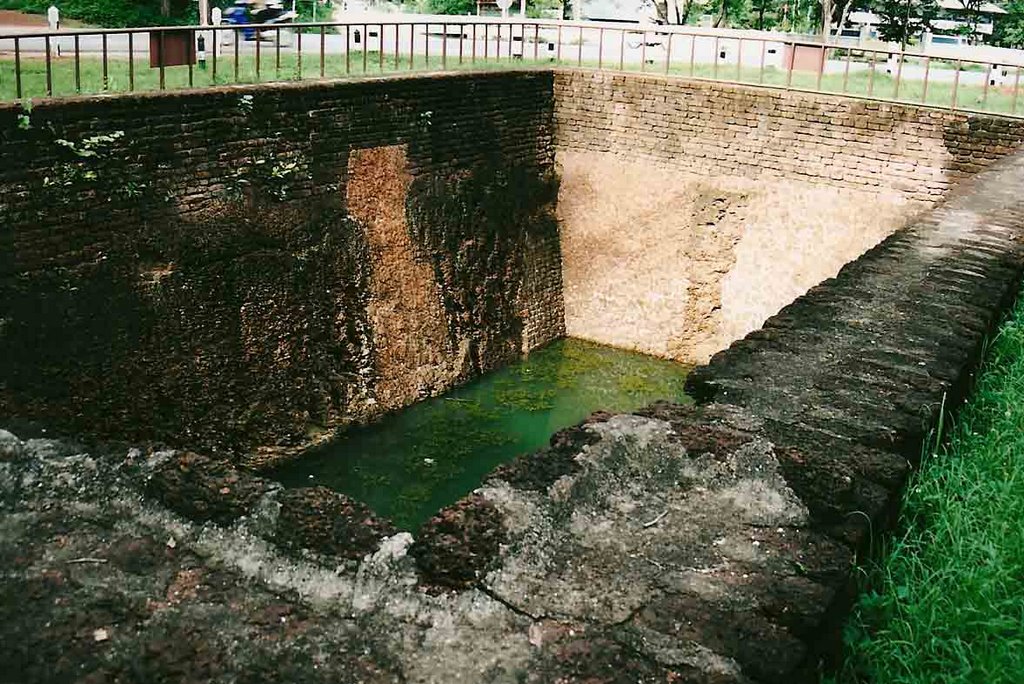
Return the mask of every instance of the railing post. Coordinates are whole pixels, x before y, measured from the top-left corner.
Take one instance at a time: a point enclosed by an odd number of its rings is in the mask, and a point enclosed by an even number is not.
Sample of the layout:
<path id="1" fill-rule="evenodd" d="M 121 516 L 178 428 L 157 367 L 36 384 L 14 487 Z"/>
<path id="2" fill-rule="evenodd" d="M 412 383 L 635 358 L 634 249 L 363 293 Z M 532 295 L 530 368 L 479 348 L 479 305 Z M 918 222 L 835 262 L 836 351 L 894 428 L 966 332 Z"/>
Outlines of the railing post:
<path id="1" fill-rule="evenodd" d="M 320 78 L 325 78 L 325 26 L 321 24 L 320 27 L 320 52 L 319 56 Z M 365 30 L 364 32 L 364 46 L 365 44 Z"/>
<path id="2" fill-rule="evenodd" d="M 816 81 L 815 90 L 819 92 L 821 91 L 821 86 L 823 75 L 827 61 L 827 48 L 822 45 L 821 51 L 821 55 Z"/>
<path id="3" fill-rule="evenodd" d="M 256 82 L 261 82 L 261 44 L 262 42 L 259 29 L 256 30 L 255 49 L 255 77 Z"/>
<path id="4" fill-rule="evenodd" d="M 690 34 L 690 48 L 689 73 L 689 77 L 693 78 L 695 73 L 695 53 L 696 39 L 698 37 L 694 34 Z"/>
<path id="5" fill-rule="evenodd" d="M 158 41 L 159 49 L 159 89 L 164 90 L 166 86 L 165 75 L 166 50 L 165 41 L 165 32 L 161 30 L 158 33 L 159 37 Z M 236 52 L 236 82 L 237 80 L 237 50 Z"/>
<path id="6" fill-rule="evenodd" d="M 986 109 L 987 105 L 987 100 L 990 83 L 992 79 L 992 70 L 990 65 L 986 64 L 985 78 L 983 90 L 982 105 L 982 110 Z"/>
<path id="7" fill-rule="evenodd" d="M 958 101 L 958 89 L 960 76 L 960 72 L 962 67 L 962 60 L 958 59 L 956 70 L 954 77 L 954 85 L 952 91 L 952 96 L 951 109 L 955 111 L 957 109 Z"/>
<path id="8" fill-rule="evenodd" d="M 604 29 L 603 27 L 599 29 L 599 41 L 598 64 L 598 69 L 601 70 L 603 66 L 603 43 Z"/>
<path id="9" fill-rule="evenodd" d="M 14 38 L 14 93 L 18 99 L 22 99 L 22 42 L 16 35 Z"/>
<path id="10" fill-rule="evenodd" d="M 927 103 L 927 97 L 929 81 L 931 57 L 925 57 L 925 70 L 922 93 L 921 101 L 922 105 Z"/>
<path id="11" fill-rule="evenodd" d="M 743 38 L 739 36 L 738 40 L 737 51 L 737 56 L 736 79 L 737 82 L 742 82 L 742 56 Z"/>
<path id="12" fill-rule="evenodd" d="M 645 72 L 646 68 L 646 55 L 647 41 L 646 30 L 641 29 L 641 72 Z"/>
<path id="13" fill-rule="evenodd" d="M 620 71 L 624 70 L 625 39 L 626 32 L 625 29 L 620 29 L 620 50 L 619 69 Z"/>
<path id="14" fill-rule="evenodd" d="M 766 47 L 767 41 L 762 39 L 761 42 L 761 50 L 760 59 L 759 74 L 758 83 L 763 84 L 764 80 L 764 76 L 766 56 Z"/>
<path id="15" fill-rule="evenodd" d="M 905 58 L 905 54 L 901 53 L 899 55 L 899 62 L 897 68 L 896 80 L 894 90 L 893 99 L 898 101 L 901 83 L 903 63 Z"/>
<path id="16" fill-rule="evenodd" d="M 446 70 L 447 66 L 447 32 L 448 24 L 444 23 L 442 26 L 442 70 Z"/>
<path id="17" fill-rule="evenodd" d="M 668 32 L 667 34 L 668 40 L 666 48 L 666 52 L 665 73 L 666 75 L 670 73 L 671 55 L 672 42 L 674 37 L 674 33 Z"/>
<path id="18" fill-rule="evenodd" d="M 795 55 L 796 47 L 795 41 L 790 43 L 786 87 L 790 88 L 792 84 L 792 79 L 795 63 L 796 53 Z"/>
<path id="19" fill-rule="evenodd" d="M 714 39 L 713 60 L 713 79 L 717 80 L 718 78 L 719 45 L 719 38 L 716 34 Z"/>
<path id="20" fill-rule="evenodd" d="M 75 84 L 76 92 L 81 93 L 80 53 L 80 37 L 76 34 L 74 37 L 74 64 Z"/>
<path id="21" fill-rule="evenodd" d="M 368 41 L 369 37 L 368 32 L 368 25 L 364 23 L 363 28 L 362 60 L 362 72 L 364 76 L 368 70 Z"/>
<path id="22" fill-rule="evenodd" d="M 52 96 L 53 93 L 52 80 L 51 49 L 50 35 L 45 36 L 45 60 L 46 82 L 46 90 L 47 96 Z"/>
<path id="23" fill-rule="evenodd" d="M 128 62 L 129 84 L 129 90 L 134 92 L 134 33 L 130 32 L 128 35 Z M 216 49 L 213 52 L 213 67 L 214 81 L 216 74 Z M 214 37 L 216 40 L 216 36 L 214 33 Z"/>
<path id="24" fill-rule="evenodd" d="M 844 72 L 843 83 L 843 88 L 842 92 L 845 94 L 848 89 L 848 85 L 850 66 L 852 50 L 851 51 L 848 47 L 846 51 L 847 52 L 846 56 Z"/>
<path id="25" fill-rule="evenodd" d="M 873 84 L 875 73 L 876 65 L 875 67 L 876 58 L 876 54 L 873 50 L 870 53 L 871 56 L 870 61 L 868 81 L 868 96 L 870 97 L 873 93 Z"/>
<path id="26" fill-rule="evenodd" d="M 1013 95 L 1011 109 L 1011 114 L 1016 114 L 1017 110 L 1018 97 L 1021 72 L 1022 67 L 1018 66 L 1016 70 Z"/>

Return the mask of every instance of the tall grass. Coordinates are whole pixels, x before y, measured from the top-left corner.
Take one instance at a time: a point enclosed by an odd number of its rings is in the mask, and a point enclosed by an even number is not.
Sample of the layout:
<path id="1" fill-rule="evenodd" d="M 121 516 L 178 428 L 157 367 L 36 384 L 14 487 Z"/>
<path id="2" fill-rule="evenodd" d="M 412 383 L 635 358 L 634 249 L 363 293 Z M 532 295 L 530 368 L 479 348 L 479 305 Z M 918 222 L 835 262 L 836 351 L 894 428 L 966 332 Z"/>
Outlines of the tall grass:
<path id="1" fill-rule="evenodd" d="M 961 413 L 948 443 L 927 456 L 911 482 L 905 499 L 903 533 L 892 541 L 880 563 L 869 572 L 874 588 L 861 598 L 846 634 L 850 657 L 836 681 L 842 684 L 1019 684 L 1024 681 L 1024 301 L 1004 324 L 993 342 L 973 398 Z"/>

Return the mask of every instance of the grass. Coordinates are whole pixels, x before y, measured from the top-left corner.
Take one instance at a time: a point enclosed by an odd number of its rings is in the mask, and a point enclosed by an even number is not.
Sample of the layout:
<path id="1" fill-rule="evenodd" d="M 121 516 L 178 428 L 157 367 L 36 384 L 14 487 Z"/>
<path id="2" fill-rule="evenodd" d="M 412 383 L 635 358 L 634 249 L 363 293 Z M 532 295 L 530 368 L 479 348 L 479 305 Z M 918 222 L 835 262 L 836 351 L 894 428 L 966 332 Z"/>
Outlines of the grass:
<path id="1" fill-rule="evenodd" d="M 1003 326 L 991 347 L 973 398 L 963 410 L 947 444 L 929 454 L 911 481 L 905 501 L 903 534 L 892 541 L 878 565 L 868 572 L 872 590 L 862 596 L 847 631 L 848 661 L 834 682 L 838 684 L 869 683 L 874 684 L 1018 684 L 1024 681 L 1024 301 Z"/>
<path id="2" fill-rule="evenodd" d="M 735 65 L 688 64 L 672 62 L 668 71 L 674 75 L 796 88 L 829 93 L 858 95 L 945 107 L 953 105 L 953 86 L 946 83 L 930 83 L 926 93 L 922 82 L 903 79 L 897 92 L 895 79 L 885 73 L 880 64 L 876 71 L 822 76 L 804 72 L 794 72 L 791 76 L 784 70 L 768 67 L 762 72 L 754 68 L 736 69 Z M 475 61 L 466 53 L 461 63 L 455 50 L 443 60 L 441 55 L 416 55 L 411 63 L 408 54 L 397 58 L 387 49 L 383 57 L 376 51 L 353 52 L 349 58 L 342 54 L 325 54 L 323 73 L 326 78 L 356 77 L 430 70 L 500 69 L 510 67 L 547 67 L 557 63 L 569 66 L 579 63 L 565 53 L 560 61 L 545 58 L 513 60 L 477 57 Z M 249 44 L 239 56 L 237 74 L 231 49 L 219 56 L 216 77 L 210 60 L 205 70 L 194 66 L 191 78 L 194 87 L 229 84 L 314 79 L 322 75 L 316 42 L 306 48 L 301 63 L 292 49 L 282 49 L 279 58 L 273 45 L 263 45 L 258 74 L 255 53 Z M 77 78 L 73 59 L 67 55 L 52 62 L 51 77 L 54 95 L 160 89 L 159 70 L 150 68 L 147 59 L 135 59 L 132 85 L 129 76 L 129 60 L 123 57 L 109 58 L 105 84 L 101 59 L 91 55 L 82 57 Z M 955 107 L 1004 114 L 1017 113 L 1018 104 L 1011 88 L 960 85 L 957 89 Z M 47 96 L 45 60 L 25 57 L 21 62 L 22 98 L 38 98 Z M 18 99 L 13 58 L 0 58 L 0 100 Z M 190 87 L 188 67 L 167 67 L 164 88 L 173 89 Z M 618 68 L 613 59 L 599 63 L 583 60 L 580 66 Z M 664 62 L 643 67 L 651 73 L 665 73 Z M 625 65 L 625 70 L 640 71 L 640 64 Z"/>

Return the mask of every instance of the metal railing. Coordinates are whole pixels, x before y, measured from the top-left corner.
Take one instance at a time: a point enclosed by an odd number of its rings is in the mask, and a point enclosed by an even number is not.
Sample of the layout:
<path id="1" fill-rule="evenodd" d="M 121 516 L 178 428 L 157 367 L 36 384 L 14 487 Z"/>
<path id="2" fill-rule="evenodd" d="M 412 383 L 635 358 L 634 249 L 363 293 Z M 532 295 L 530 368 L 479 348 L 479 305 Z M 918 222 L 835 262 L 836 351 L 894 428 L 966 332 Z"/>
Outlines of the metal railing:
<path id="1" fill-rule="evenodd" d="M 239 25 L 74 30 L 0 35 L 0 100 L 292 80 L 374 76 L 391 73 L 446 70 L 567 66 L 606 70 L 647 72 L 928 105 L 1017 116 L 1024 52 L 1019 63 L 994 65 L 984 60 L 896 50 L 883 45 L 859 47 L 811 41 L 779 34 L 671 26 L 451 16 L 398 15 L 373 17 L 353 22 L 324 22 L 281 25 Z"/>

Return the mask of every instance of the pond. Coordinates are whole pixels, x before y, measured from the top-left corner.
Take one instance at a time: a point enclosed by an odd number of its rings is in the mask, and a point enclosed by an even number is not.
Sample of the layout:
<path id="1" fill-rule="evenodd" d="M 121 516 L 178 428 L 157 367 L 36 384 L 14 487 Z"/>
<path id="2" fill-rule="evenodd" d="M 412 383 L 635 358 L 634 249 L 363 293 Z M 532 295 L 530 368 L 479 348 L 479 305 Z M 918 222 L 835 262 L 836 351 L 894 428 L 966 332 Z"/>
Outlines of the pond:
<path id="1" fill-rule="evenodd" d="M 689 367 L 667 360 L 573 339 L 563 339 L 531 353 L 528 357 L 438 397 L 425 400 L 371 424 L 350 429 L 308 455 L 277 470 L 271 475 L 287 486 L 324 485 L 363 502 L 404 529 L 413 530 L 443 508 L 471 492 L 491 470 L 521 454 L 532 452 L 546 445 L 555 431 L 578 423 L 595 410 L 633 411 L 659 399 L 690 403 L 683 389 Z"/>

